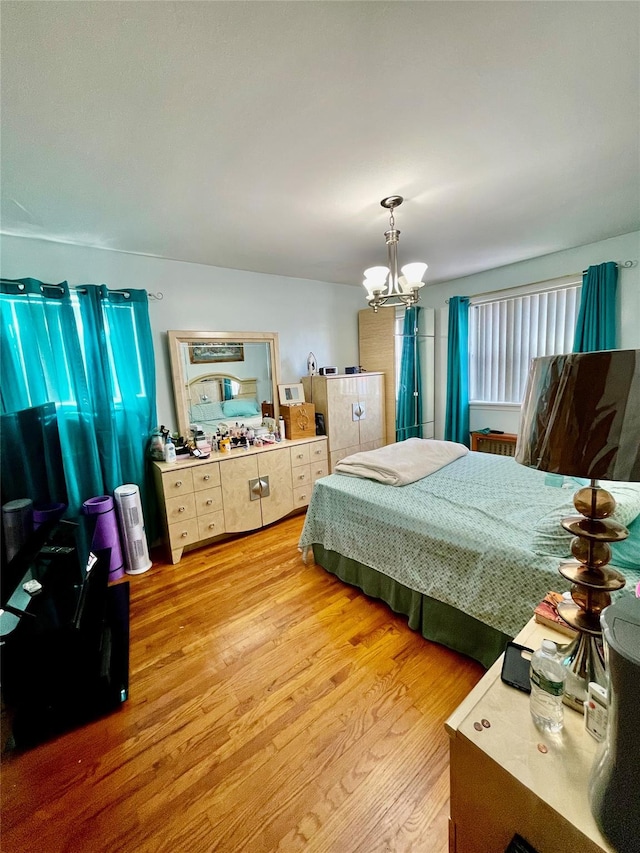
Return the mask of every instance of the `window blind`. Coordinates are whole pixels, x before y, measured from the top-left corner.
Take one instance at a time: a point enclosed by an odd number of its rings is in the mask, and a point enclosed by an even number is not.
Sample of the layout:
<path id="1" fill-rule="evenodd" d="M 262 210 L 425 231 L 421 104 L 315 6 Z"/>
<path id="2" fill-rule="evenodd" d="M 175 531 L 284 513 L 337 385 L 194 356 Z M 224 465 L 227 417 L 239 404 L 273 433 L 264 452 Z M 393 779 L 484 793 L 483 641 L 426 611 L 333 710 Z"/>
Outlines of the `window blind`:
<path id="1" fill-rule="evenodd" d="M 531 360 L 536 357 L 571 352 L 580 298 L 581 283 L 575 282 L 553 289 L 546 285 L 544 290 L 506 298 L 485 299 L 471 306 L 469 329 L 470 373 L 470 402 L 521 403 Z"/>

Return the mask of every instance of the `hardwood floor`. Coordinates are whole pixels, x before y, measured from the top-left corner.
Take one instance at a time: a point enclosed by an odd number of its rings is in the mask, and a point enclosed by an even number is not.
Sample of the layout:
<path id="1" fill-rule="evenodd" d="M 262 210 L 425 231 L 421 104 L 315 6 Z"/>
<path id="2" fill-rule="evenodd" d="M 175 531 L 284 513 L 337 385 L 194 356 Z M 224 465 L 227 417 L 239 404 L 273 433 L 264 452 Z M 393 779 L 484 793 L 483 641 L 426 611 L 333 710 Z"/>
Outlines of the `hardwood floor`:
<path id="1" fill-rule="evenodd" d="M 295 516 L 262 531 L 187 554 L 176 567 L 155 559 L 151 571 L 131 578 L 130 697 L 117 712 L 24 753 L 2 756 L 2 852 L 7 853 L 100 853 L 173 851 L 177 853 L 304 851 L 311 853 L 389 853 L 397 851 L 445 853 L 447 846 L 448 796 L 448 745 L 443 722 L 484 673 L 479 664 L 427 641 L 408 628 L 404 619 L 313 565 L 305 566 L 296 547 L 304 516 Z"/>

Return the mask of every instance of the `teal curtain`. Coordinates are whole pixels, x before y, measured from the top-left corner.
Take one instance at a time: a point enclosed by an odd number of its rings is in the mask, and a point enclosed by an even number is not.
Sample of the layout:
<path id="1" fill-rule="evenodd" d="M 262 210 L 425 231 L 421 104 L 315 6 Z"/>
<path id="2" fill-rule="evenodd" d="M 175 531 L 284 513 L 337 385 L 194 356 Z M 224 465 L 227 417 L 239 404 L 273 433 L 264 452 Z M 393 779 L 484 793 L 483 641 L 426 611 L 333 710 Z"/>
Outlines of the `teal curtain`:
<path id="1" fill-rule="evenodd" d="M 421 382 L 418 344 L 419 306 L 411 306 L 406 309 L 404 317 L 402 336 L 402 344 L 396 415 L 396 441 L 402 441 L 411 437 L 422 437 L 422 403 L 420 393 Z"/>
<path id="2" fill-rule="evenodd" d="M 79 514 L 83 502 L 91 497 L 110 493 L 122 483 L 135 483 L 140 487 L 143 510 L 154 526 L 154 508 L 146 461 L 146 449 L 150 433 L 156 424 L 155 368 L 146 292 L 141 290 L 110 291 L 103 285 L 86 285 L 72 293 L 66 281 L 52 286 L 29 278 L 10 281 L 3 279 L 0 286 L 0 368 L 2 412 L 10 412 L 55 401 L 68 497 L 68 515 Z"/>
<path id="3" fill-rule="evenodd" d="M 82 327 L 85 358 L 94 408 L 95 433 L 102 465 L 102 474 L 107 494 L 123 483 L 136 483 L 140 488 L 144 513 L 149 527 L 154 532 L 155 501 L 150 468 L 146 451 L 150 435 L 157 425 L 156 406 L 155 364 L 146 290 L 110 290 L 104 285 L 87 285 L 77 290 Z"/>
<path id="4" fill-rule="evenodd" d="M 223 380 L 223 397 L 224 401 L 230 400 L 233 398 L 233 394 L 231 382 L 231 379 L 225 377 Z"/>
<path id="5" fill-rule="evenodd" d="M 599 265 L 590 266 L 583 276 L 580 306 L 576 326 L 573 351 L 577 353 L 616 349 L 616 299 L 618 271 L 616 262 L 607 262 Z"/>
<path id="6" fill-rule="evenodd" d="M 469 427 L 469 390 L 468 317 L 469 301 L 468 297 L 456 297 L 449 299 L 447 378 L 445 427 L 444 440 L 460 442 L 468 447 L 470 442 Z"/>

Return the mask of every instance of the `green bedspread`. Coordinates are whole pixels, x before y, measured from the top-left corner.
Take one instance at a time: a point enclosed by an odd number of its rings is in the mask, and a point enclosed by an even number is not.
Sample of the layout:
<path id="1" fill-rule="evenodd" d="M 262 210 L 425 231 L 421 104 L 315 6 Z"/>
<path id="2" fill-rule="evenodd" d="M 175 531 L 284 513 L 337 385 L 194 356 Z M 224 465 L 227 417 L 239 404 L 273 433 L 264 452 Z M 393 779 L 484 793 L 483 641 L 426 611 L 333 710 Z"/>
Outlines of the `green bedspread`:
<path id="1" fill-rule="evenodd" d="M 316 481 L 299 544 L 302 549 L 316 544 L 377 570 L 409 588 L 451 606 L 508 636 L 514 636 L 532 616 L 534 607 L 549 590 L 566 590 L 569 584 L 558 574 L 559 557 L 534 553 L 531 534 L 537 520 L 558 510 L 558 524 L 574 491 L 545 484 L 545 474 L 519 465 L 511 458 L 472 452 L 423 479 L 399 488 L 368 480 L 333 474 Z M 625 570 L 629 588 L 640 579 L 638 571 Z"/>

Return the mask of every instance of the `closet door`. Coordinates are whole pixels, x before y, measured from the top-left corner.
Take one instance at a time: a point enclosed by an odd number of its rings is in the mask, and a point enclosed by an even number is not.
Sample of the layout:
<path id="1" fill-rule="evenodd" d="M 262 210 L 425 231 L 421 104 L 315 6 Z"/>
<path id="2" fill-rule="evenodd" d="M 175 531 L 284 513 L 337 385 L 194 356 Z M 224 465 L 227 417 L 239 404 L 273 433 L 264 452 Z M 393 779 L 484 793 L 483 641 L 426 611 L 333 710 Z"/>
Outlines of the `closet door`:
<path id="1" fill-rule="evenodd" d="M 366 371 L 385 371 L 385 444 L 394 443 L 396 439 L 396 352 L 395 319 L 396 311 L 395 307 L 381 307 L 377 313 L 369 308 L 359 311 L 359 363 Z"/>
<path id="2" fill-rule="evenodd" d="M 326 377 L 327 401 L 329 443 L 333 464 L 339 460 L 333 458 L 335 454 L 340 453 L 340 458 L 355 452 L 359 449 L 360 439 L 359 421 L 354 419 L 354 407 L 359 401 L 358 392 L 357 375 Z"/>
<path id="3" fill-rule="evenodd" d="M 385 442 L 385 375 L 377 374 L 368 375 L 362 374 L 357 377 L 358 385 L 358 399 L 361 407 L 364 411 L 364 415 L 359 421 L 359 437 L 361 450 L 370 450 L 382 446 Z"/>
<path id="4" fill-rule="evenodd" d="M 384 371 L 386 375 L 385 389 L 386 419 L 386 443 L 393 443 L 396 439 L 396 401 L 398 393 L 398 373 L 404 341 L 402 333 L 403 321 L 403 309 L 382 306 L 376 314 L 370 308 L 359 311 L 359 350 L 360 364 L 368 371 Z M 421 377 L 420 390 L 422 408 L 421 437 L 433 439 L 435 414 L 435 309 L 420 307 L 418 335 L 416 342 Z"/>

